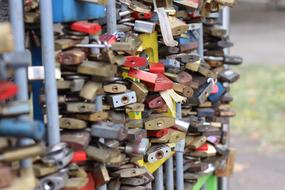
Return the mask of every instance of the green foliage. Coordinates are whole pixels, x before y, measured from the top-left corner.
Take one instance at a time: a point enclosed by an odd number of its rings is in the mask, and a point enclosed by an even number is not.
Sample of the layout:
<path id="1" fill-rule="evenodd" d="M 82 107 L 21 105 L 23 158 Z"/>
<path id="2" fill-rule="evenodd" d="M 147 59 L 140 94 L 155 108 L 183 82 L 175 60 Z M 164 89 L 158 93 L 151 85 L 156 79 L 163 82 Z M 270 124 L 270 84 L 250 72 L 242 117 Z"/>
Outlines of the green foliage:
<path id="1" fill-rule="evenodd" d="M 234 97 L 233 107 L 237 113 L 237 117 L 232 119 L 232 130 L 237 133 L 246 135 L 253 138 L 261 141 L 262 145 L 272 144 L 280 147 L 285 145 L 285 65 L 275 65 L 270 64 L 266 65 L 244 65 L 234 70 L 238 71 L 241 75 L 241 79 L 232 86 L 232 94 Z"/>

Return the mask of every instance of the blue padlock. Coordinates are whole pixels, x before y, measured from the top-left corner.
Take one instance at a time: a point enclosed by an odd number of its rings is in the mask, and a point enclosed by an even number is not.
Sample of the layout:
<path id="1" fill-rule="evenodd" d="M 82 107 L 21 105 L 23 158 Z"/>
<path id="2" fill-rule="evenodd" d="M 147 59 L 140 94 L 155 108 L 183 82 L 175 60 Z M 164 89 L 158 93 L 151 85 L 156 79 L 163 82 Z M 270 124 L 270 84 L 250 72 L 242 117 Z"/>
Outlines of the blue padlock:
<path id="1" fill-rule="evenodd" d="M 15 137 L 30 138 L 36 140 L 42 140 L 45 133 L 45 127 L 43 123 L 38 121 L 33 121 L 21 119 L 4 119 L 0 120 L 0 136 L 11 137 Z"/>
<path id="2" fill-rule="evenodd" d="M 212 94 L 207 98 L 213 103 L 217 103 L 221 98 L 225 92 L 225 88 L 223 86 L 220 82 L 217 82 L 218 92 L 214 94 Z"/>
<path id="3" fill-rule="evenodd" d="M 85 20 L 96 19 L 105 17 L 106 13 L 106 7 L 102 5 L 96 4 L 95 3 L 81 2 L 77 0 L 53 0 L 53 23 L 70 22 L 74 21 Z"/>

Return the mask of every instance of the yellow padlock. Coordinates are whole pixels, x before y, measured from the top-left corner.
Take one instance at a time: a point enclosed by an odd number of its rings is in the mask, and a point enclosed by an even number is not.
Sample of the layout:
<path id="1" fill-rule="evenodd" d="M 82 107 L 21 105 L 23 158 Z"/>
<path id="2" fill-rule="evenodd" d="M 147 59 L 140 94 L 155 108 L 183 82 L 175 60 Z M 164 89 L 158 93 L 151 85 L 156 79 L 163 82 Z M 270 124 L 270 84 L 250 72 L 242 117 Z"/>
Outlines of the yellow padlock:
<path id="1" fill-rule="evenodd" d="M 153 32 L 155 33 L 147 34 L 142 34 L 139 36 L 142 42 L 141 46 L 139 47 L 138 51 L 145 51 L 149 57 L 149 62 L 151 63 L 155 63 L 159 62 L 158 51 L 158 47 L 157 32 Z"/>
<path id="2" fill-rule="evenodd" d="M 133 112 L 129 112 L 127 113 L 130 119 L 134 120 L 138 120 L 142 119 L 142 112 L 137 112 L 131 111 Z"/>

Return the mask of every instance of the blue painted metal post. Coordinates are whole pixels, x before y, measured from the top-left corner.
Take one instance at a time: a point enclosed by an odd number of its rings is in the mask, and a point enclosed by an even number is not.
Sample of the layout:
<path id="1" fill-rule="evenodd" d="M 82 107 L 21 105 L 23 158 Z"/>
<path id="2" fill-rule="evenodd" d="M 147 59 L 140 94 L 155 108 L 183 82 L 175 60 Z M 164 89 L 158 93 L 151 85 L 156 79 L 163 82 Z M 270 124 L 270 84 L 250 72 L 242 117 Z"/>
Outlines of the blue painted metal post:
<path id="1" fill-rule="evenodd" d="M 107 33 L 109 34 L 113 34 L 117 29 L 116 8 L 116 1 L 114 0 L 108 0 L 107 8 L 106 12 L 107 14 Z M 96 109 L 98 109 L 98 103 L 101 104 L 101 103 L 100 99 L 103 97 L 96 97 L 99 99 L 96 99 Z M 107 190 L 107 185 L 102 185 L 104 186 L 99 187 L 98 190 Z"/>
<path id="2" fill-rule="evenodd" d="M 170 157 L 166 162 L 164 165 L 165 169 L 165 180 L 166 190 L 174 190 L 174 179 L 173 166 L 174 168 L 173 163 L 173 157 Z"/>
<path id="3" fill-rule="evenodd" d="M 41 37 L 42 53 L 42 62 L 44 66 L 45 70 L 45 87 L 46 99 L 47 111 L 48 143 L 50 147 L 60 142 L 60 135 L 58 115 L 57 91 L 56 84 L 55 71 L 54 38 L 53 30 L 52 11 L 52 0 L 40 0 L 41 23 L 41 33 L 42 39 Z"/>
<path id="4" fill-rule="evenodd" d="M 204 58 L 204 48 L 203 33 L 203 23 L 201 23 L 199 30 L 199 41 L 198 45 L 199 44 L 198 48 L 198 52 L 201 60 L 205 59 Z"/>
<path id="5" fill-rule="evenodd" d="M 176 190 L 184 190 L 184 176 L 183 161 L 183 157 L 185 144 L 185 140 L 181 140 L 183 141 L 178 142 L 175 148 L 176 150 L 175 159 L 176 157 Z M 178 119 L 182 119 L 182 105 L 181 103 L 177 103 L 176 106 L 176 118 Z"/>
<path id="6" fill-rule="evenodd" d="M 222 18 L 222 27 L 227 30 L 227 35 L 229 38 L 230 34 L 230 8 L 226 6 L 227 7 L 224 7 L 221 14 Z M 230 178 L 222 177 L 220 178 L 218 178 L 218 182 L 219 190 L 228 190 L 230 188 L 229 179 Z M 229 55 L 230 54 L 230 50 L 229 48 L 225 48 L 224 51 L 225 55 Z M 226 144 L 226 146 L 229 146 L 229 139 L 228 137 Z M 229 125 L 225 126 L 227 127 L 228 135 L 229 133 Z"/>
<path id="7" fill-rule="evenodd" d="M 163 168 L 162 166 L 160 167 L 155 171 L 154 175 L 155 179 L 154 186 L 154 190 L 164 190 L 163 179 Z"/>
<path id="8" fill-rule="evenodd" d="M 107 12 L 107 32 L 108 34 L 112 34 L 117 31 L 117 26 L 116 9 L 116 0 L 108 0 L 107 9 L 106 14 Z"/>
<path id="9" fill-rule="evenodd" d="M 10 0 L 9 3 L 9 13 L 10 21 L 12 26 L 14 38 L 15 51 L 25 51 L 24 40 L 24 30 L 23 5 L 23 1 L 14 0 Z M 27 72 L 27 68 L 23 67 L 21 67 L 16 69 L 15 74 L 15 80 L 18 87 L 19 88 L 17 96 L 17 99 L 21 101 L 27 101 L 28 99 L 28 85 Z M 31 158 L 26 160 L 21 161 L 21 167 L 26 169 L 32 167 L 32 162 Z M 33 142 L 29 139 L 23 139 L 19 141 L 20 145 L 27 145 L 32 143 Z M 25 118 L 28 118 L 28 115 L 24 115 L 21 117 Z"/>
<path id="10" fill-rule="evenodd" d="M 40 100 L 41 90 L 43 86 L 43 82 L 41 81 L 32 81 L 32 86 L 33 104 L 33 115 L 35 120 L 45 121 L 44 120 L 43 115 L 43 111 L 42 106 Z M 42 63 L 41 48 L 37 47 L 32 47 L 31 51 L 32 53 L 32 65 L 35 66 L 42 66 Z"/>

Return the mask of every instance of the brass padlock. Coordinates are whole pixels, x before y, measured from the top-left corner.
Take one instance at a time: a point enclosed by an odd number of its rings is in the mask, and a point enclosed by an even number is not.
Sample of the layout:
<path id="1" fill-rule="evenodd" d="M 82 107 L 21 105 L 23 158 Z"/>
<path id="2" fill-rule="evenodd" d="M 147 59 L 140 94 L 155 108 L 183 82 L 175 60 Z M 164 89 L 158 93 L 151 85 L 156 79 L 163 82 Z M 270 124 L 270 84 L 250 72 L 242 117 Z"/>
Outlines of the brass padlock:
<path id="1" fill-rule="evenodd" d="M 90 114 L 76 114 L 75 117 L 79 119 L 86 120 L 84 121 L 96 122 L 106 120 L 108 117 L 108 112 L 101 111 L 103 112 L 98 112 Z"/>
<path id="2" fill-rule="evenodd" d="M 87 122 L 77 119 L 72 118 L 68 118 L 64 117 L 65 118 L 61 118 L 59 119 L 60 127 L 60 128 L 65 129 L 74 129 L 78 130 L 79 129 L 83 129 L 87 127 Z"/>
<path id="3" fill-rule="evenodd" d="M 127 87 L 125 85 L 116 83 L 111 83 L 103 86 L 104 92 L 114 94 L 123 93 L 127 91 Z"/>
<path id="4" fill-rule="evenodd" d="M 8 52 L 13 51 L 14 47 L 14 43 L 12 31 L 11 27 L 9 23 L 0 23 L 0 53 L 4 53 Z"/>
<path id="5" fill-rule="evenodd" d="M 143 83 L 139 83 L 133 82 L 131 88 L 131 90 L 135 91 L 137 98 L 137 102 L 139 103 L 143 103 L 148 93 L 148 89 L 147 88 Z"/>
<path id="6" fill-rule="evenodd" d="M 96 98 L 96 96 L 99 91 L 102 87 L 102 84 L 97 82 L 89 81 L 83 86 L 83 88 L 81 90 L 79 95 L 83 98 L 90 101 L 94 101 Z"/>
<path id="7" fill-rule="evenodd" d="M 95 76 L 104 77 L 113 77 L 117 71 L 117 66 L 112 64 L 105 63 L 92 61 L 84 61 L 80 66 L 79 64 L 78 70 L 77 68 L 78 73 Z"/>
<path id="8" fill-rule="evenodd" d="M 145 124 L 144 122 L 144 126 L 146 130 L 158 130 L 167 128 L 171 127 L 175 125 L 175 118 L 164 116 L 159 116 L 157 117 L 153 117 L 146 119 Z"/>

